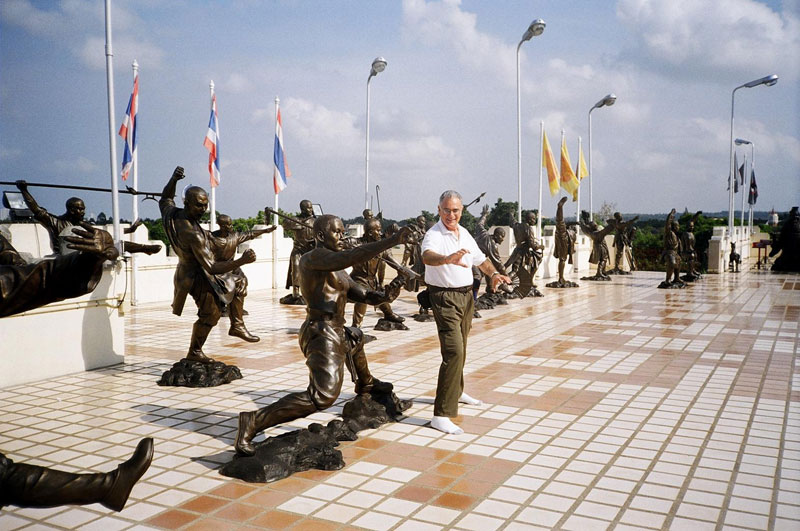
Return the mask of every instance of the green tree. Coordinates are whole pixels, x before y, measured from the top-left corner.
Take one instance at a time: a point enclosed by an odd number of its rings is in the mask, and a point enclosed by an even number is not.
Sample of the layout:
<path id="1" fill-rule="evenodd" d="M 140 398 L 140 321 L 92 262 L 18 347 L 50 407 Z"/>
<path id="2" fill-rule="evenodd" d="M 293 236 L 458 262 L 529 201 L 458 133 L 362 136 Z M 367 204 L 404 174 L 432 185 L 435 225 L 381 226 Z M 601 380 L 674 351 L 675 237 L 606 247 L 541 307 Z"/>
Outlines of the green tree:
<path id="1" fill-rule="evenodd" d="M 516 220 L 516 215 L 518 208 L 518 202 L 506 202 L 501 199 L 503 198 L 498 198 L 495 204 L 490 211 L 487 220 L 487 226 L 511 226 Z"/>

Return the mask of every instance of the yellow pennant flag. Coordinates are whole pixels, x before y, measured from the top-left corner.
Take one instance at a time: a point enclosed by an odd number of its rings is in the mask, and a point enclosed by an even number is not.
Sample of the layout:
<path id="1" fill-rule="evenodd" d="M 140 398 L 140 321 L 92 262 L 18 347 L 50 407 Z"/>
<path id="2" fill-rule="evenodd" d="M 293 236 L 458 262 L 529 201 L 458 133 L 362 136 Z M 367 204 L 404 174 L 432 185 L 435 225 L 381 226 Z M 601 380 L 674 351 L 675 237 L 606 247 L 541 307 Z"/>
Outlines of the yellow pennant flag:
<path id="1" fill-rule="evenodd" d="M 556 196 L 558 194 L 560 187 L 559 181 L 560 181 L 559 171 L 557 166 L 545 131 L 543 131 L 543 144 L 542 163 L 543 167 L 547 169 L 549 187 L 552 196 Z"/>
<path id="2" fill-rule="evenodd" d="M 561 186 L 567 193 L 572 194 L 576 193 L 579 185 L 579 182 L 575 174 L 572 169 L 565 139 L 566 138 L 562 137 L 561 154 Z"/>
<path id="3" fill-rule="evenodd" d="M 582 144 L 579 144 L 579 159 L 576 168 L 576 175 L 580 183 L 585 177 L 586 178 L 589 174 L 584 157 L 582 148 Z M 573 201 L 577 201 L 577 197 L 578 193 L 577 188 L 573 195 Z"/>

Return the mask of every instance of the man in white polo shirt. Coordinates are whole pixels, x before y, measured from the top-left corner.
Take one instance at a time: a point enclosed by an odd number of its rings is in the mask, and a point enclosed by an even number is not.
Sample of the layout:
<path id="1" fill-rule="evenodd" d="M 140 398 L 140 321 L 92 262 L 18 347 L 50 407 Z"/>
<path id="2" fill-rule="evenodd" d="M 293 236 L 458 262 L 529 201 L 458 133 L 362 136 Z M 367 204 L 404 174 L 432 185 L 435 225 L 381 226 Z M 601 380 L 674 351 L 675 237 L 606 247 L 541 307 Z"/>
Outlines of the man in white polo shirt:
<path id="1" fill-rule="evenodd" d="M 450 420 L 458 415 L 458 402 L 476 405 L 482 403 L 464 393 L 463 369 L 465 361 L 467 341 L 473 315 L 474 303 L 472 293 L 473 276 L 471 269 L 474 264 L 490 278 L 493 291 L 501 283 L 511 283 L 511 279 L 499 273 L 478 247 L 472 236 L 459 223 L 463 210 L 461 194 L 449 189 L 440 196 L 438 210 L 440 220 L 426 232 L 421 246 L 422 260 L 425 265 L 425 281 L 428 287 L 432 309 L 437 324 L 442 360 L 439 372 L 431 427 L 449 434 L 460 434 L 464 431 Z"/>

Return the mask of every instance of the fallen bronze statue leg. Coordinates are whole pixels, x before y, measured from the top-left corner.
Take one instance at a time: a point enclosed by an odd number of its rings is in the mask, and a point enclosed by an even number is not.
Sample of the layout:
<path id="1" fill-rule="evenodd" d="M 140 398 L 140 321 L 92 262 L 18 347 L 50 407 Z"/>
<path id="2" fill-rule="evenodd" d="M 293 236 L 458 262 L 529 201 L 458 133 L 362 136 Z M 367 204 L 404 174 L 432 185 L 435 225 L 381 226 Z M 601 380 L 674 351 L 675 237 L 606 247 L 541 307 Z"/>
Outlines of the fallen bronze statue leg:
<path id="1" fill-rule="evenodd" d="M 131 458 L 119 465 L 116 470 L 107 473 L 79 474 L 60 471 L 34 465 L 14 463 L 0 456 L 0 507 L 7 505 L 44 508 L 65 505 L 79 505 L 97 503 L 115 511 L 120 511 L 124 508 L 132 488 L 145 472 L 152 462 L 154 447 L 152 438 L 145 438 L 139 442 Z"/>

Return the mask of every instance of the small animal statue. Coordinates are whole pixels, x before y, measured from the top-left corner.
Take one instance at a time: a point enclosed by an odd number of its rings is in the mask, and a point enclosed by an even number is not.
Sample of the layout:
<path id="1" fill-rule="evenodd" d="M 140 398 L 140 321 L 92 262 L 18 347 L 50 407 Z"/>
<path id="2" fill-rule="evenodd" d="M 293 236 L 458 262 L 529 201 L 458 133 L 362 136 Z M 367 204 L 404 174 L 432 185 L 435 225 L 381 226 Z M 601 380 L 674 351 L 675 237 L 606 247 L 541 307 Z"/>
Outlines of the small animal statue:
<path id="1" fill-rule="evenodd" d="M 735 242 L 731 242 L 731 250 L 729 260 L 729 268 L 730 272 L 739 272 L 739 267 L 741 263 L 741 258 L 740 254 L 736 252 L 735 247 Z"/>

